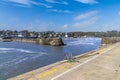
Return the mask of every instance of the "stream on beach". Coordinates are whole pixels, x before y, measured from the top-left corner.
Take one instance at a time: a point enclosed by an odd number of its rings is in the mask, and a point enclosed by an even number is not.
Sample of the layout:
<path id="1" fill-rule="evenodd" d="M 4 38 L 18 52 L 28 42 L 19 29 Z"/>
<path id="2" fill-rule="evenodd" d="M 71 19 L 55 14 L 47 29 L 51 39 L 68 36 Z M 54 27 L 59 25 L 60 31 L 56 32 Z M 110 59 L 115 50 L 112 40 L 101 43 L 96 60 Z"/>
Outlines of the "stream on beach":
<path id="1" fill-rule="evenodd" d="M 60 47 L 54 46 L 41 45 L 29 43 L 17 42 L 0 42 L 0 80 L 6 80 L 8 78 L 13 77 L 26 72 L 42 67 L 65 59 L 65 54 L 68 53 L 72 53 L 73 56 L 79 55 L 86 52 L 99 48 L 101 43 L 101 38 L 65 38 L 67 39 L 63 39 L 63 40 L 66 45 L 64 46 L 58 46 Z"/>

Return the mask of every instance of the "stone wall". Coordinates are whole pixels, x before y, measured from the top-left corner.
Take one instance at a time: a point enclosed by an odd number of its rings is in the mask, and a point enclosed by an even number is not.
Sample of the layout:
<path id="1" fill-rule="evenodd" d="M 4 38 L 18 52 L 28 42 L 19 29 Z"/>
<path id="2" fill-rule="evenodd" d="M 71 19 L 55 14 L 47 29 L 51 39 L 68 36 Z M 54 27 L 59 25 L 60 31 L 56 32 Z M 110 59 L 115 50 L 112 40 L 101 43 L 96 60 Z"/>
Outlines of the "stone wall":
<path id="1" fill-rule="evenodd" d="M 64 45 L 64 44 L 61 38 L 44 38 L 40 39 L 37 39 L 37 43 L 39 44 L 48 45 L 56 46 L 60 46 Z"/>
<path id="2" fill-rule="evenodd" d="M 37 38 L 39 39 L 14 39 L 14 41 L 25 42 L 36 43 L 36 44 L 49 45 L 56 46 L 60 46 L 64 45 L 63 40 L 60 38 L 39 38 L 41 39 Z"/>
<path id="3" fill-rule="evenodd" d="M 101 46 L 102 46 L 109 44 L 113 44 L 119 42 L 120 42 L 120 37 L 103 37 L 101 42 Z"/>

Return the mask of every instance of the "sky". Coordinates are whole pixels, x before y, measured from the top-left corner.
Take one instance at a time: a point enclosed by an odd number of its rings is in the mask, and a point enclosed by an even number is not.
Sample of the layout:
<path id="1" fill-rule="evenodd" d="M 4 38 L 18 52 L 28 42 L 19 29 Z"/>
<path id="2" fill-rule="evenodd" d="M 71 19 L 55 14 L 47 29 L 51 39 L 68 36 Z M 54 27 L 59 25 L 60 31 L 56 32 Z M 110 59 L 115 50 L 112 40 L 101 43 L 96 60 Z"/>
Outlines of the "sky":
<path id="1" fill-rule="evenodd" d="M 1 0 L 0 3 L 0 30 L 16 30 L 20 31 L 21 30 L 40 31 L 53 31 L 68 32 L 77 31 L 75 32 L 81 31 L 85 32 L 92 31 L 105 31 L 116 30 L 120 31 L 120 0 Z"/>

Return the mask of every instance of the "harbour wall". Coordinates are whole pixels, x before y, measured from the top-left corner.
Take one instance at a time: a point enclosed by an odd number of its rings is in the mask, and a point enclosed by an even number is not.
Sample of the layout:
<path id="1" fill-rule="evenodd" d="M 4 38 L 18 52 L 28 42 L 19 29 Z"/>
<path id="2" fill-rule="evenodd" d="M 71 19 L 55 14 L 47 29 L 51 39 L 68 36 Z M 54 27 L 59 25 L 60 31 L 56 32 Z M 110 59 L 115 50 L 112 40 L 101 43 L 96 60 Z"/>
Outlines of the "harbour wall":
<path id="1" fill-rule="evenodd" d="M 119 42 L 120 42 L 120 37 L 103 37 L 101 42 L 101 46 L 112 44 Z"/>
<path id="2" fill-rule="evenodd" d="M 13 41 L 26 42 L 39 44 L 46 45 L 59 46 L 60 46 L 64 45 L 63 40 L 60 38 L 44 38 L 32 39 L 20 38 L 17 38 L 13 39 Z"/>

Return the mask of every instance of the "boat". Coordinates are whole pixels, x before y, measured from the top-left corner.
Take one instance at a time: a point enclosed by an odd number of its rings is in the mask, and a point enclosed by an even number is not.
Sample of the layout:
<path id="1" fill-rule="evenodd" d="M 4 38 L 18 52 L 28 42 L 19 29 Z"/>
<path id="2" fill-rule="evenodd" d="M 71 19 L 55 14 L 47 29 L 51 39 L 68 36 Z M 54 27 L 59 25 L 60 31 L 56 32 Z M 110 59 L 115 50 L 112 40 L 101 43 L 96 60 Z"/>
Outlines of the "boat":
<path id="1" fill-rule="evenodd" d="M 3 37 L 2 40 L 4 42 L 11 42 L 12 40 L 12 38 L 10 37 Z"/>
<path id="2" fill-rule="evenodd" d="M 0 41 L 2 41 L 2 38 L 0 38 Z"/>

